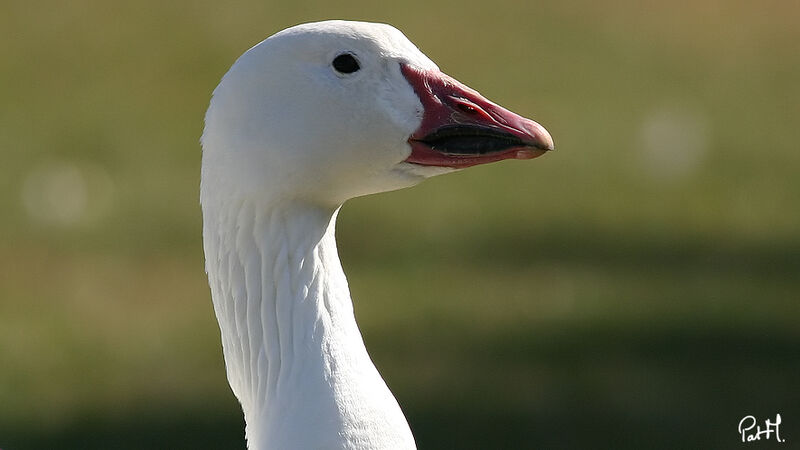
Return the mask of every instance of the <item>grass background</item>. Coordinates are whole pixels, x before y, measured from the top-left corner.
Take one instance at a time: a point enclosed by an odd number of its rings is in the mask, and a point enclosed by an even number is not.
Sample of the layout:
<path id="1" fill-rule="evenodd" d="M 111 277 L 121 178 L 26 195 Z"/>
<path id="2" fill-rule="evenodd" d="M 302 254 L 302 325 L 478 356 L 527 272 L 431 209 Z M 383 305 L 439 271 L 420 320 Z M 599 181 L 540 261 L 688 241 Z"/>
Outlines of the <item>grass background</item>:
<path id="1" fill-rule="evenodd" d="M 0 18 L 0 267 L 0 449 L 244 448 L 242 418 L 225 379 L 219 339 L 203 269 L 198 198 L 201 121 L 213 87 L 237 56 L 267 35 L 299 22 L 343 18 L 388 22 L 398 27 L 446 71 L 501 104 L 543 123 L 553 135 L 559 151 L 529 163 L 500 163 L 430 180 L 417 188 L 350 201 L 339 216 L 340 249 L 368 349 L 405 410 L 421 449 L 474 448 L 756 448 L 740 443 L 736 425 L 747 413 L 763 419 L 782 413 L 783 449 L 800 438 L 800 135 L 800 5 L 786 1 L 692 0 L 656 1 L 430 2 L 208 1 L 70 2 L 3 0 Z"/>

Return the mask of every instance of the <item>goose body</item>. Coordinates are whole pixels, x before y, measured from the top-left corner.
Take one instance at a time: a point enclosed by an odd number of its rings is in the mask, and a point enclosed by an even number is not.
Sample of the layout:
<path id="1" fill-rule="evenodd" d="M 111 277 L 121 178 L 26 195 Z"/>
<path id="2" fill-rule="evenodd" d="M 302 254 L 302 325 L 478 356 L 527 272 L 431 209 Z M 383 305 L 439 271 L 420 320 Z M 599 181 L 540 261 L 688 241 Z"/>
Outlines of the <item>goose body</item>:
<path id="1" fill-rule="evenodd" d="M 335 246 L 335 220 L 341 204 L 353 197 L 411 186 L 426 178 L 473 165 L 510 158 L 531 159 L 553 148 L 552 140 L 543 127 L 506 110 L 444 74 L 401 33 L 388 25 L 343 21 L 329 21 L 295 26 L 271 36 L 241 55 L 216 88 L 205 121 L 201 183 L 204 251 L 215 312 L 219 322 L 228 380 L 244 411 L 248 449 L 413 449 L 416 445 L 403 413 L 367 353 L 353 314 L 352 302 Z"/>

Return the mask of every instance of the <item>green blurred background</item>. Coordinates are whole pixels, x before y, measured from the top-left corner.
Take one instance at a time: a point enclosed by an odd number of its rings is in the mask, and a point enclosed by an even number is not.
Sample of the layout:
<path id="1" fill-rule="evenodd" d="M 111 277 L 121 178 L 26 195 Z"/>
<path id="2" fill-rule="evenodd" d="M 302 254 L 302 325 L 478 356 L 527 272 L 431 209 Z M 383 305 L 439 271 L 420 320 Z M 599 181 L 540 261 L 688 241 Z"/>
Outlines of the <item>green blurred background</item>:
<path id="1" fill-rule="evenodd" d="M 656 1 L 431 2 L 301 1 L 279 4 L 265 1 L 3 1 L 0 5 L 0 312 L 0 446 L 4 449 L 244 449 L 242 418 L 225 379 L 219 337 L 203 269 L 198 196 L 201 122 L 213 87 L 239 54 L 271 33 L 300 22 L 341 18 L 388 22 L 400 28 L 443 69 L 502 105 L 542 122 L 554 136 L 558 151 L 535 161 L 499 163 L 431 180 L 412 189 L 350 201 L 342 210 L 338 231 L 341 253 L 369 351 L 406 412 L 421 449 L 480 448 L 757 448 L 741 444 L 736 425 L 748 413 L 762 420 L 782 413 L 783 449 L 800 439 L 800 88 L 800 3 L 791 1 L 684 0 Z"/>

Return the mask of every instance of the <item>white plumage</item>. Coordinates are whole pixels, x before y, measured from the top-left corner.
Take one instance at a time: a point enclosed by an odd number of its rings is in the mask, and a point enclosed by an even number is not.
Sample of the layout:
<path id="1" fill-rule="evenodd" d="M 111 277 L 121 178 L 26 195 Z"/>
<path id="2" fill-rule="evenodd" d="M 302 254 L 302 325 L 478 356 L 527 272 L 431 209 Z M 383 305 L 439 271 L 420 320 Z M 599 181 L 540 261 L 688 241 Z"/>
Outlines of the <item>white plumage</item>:
<path id="1" fill-rule="evenodd" d="M 473 165 L 507 158 L 530 159 L 553 147 L 551 138 L 538 124 L 510 113 L 445 75 L 401 33 L 388 25 L 338 21 L 330 21 L 291 27 L 256 45 L 239 58 L 214 91 L 204 130 L 201 193 L 206 267 L 221 333 L 228 380 L 244 411 L 249 449 L 414 449 L 414 438 L 397 403 L 368 356 L 355 320 L 348 286 L 338 258 L 334 232 L 337 211 L 351 197 L 411 186 L 430 176 Z"/>

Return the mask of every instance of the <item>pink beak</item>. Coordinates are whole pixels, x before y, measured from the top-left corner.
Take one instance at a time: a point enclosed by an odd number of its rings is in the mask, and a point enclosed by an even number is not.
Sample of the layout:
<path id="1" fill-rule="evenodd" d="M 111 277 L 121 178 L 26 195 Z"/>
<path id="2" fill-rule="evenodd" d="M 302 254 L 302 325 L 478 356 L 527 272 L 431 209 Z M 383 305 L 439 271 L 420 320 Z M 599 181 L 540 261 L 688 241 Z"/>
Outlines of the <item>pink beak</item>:
<path id="1" fill-rule="evenodd" d="M 422 123 L 409 140 L 413 151 L 406 162 L 423 165 L 461 168 L 508 159 L 532 159 L 554 149 L 552 137 L 541 125 L 514 113 L 486 99 L 477 92 L 442 72 L 430 70 L 423 70 L 403 64 L 400 70 L 416 92 L 424 108 Z"/>

